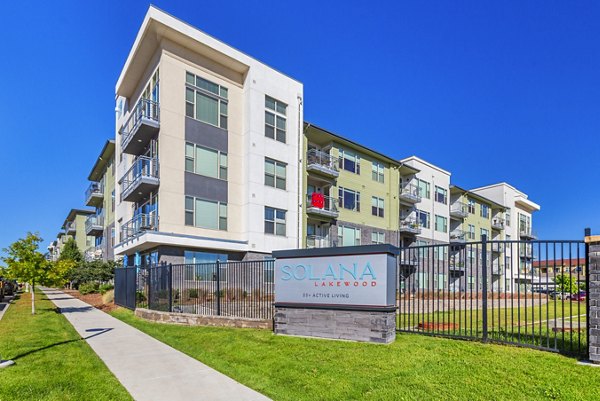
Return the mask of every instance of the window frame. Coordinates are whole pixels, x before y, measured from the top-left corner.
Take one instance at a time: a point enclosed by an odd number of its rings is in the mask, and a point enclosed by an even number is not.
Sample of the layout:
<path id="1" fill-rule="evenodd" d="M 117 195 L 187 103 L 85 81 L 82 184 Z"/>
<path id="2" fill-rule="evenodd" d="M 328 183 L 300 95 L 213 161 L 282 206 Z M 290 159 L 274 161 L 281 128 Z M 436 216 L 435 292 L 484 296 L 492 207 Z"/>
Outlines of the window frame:
<path id="1" fill-rule="evenodd" d="M 419 193 L 419 195 L 423 198 L 427 199 L 431 199 L 430 187 L 431 185 L 429 182 L 419 178 L 417 178 L 417 186 Z M 425 186 L 423 189 L 421 186 L 423 183 Z"/>
<path id="2" fill-rule="evenodd" d="M 218 231 L 228 231 L 228 203 L 224 202 L 206 199 L 204 198 L 185 195 L 184 200 L 184 225 L 187 226 Z M 204 201 L 202 202 L 217 203 L 216 227 L 218 228 L 207 227 L 196 225 L 196 200 Z M 187 200 L 192 200 L 192 209 L 188 208 Z M 192 223 L 188 224 L 188 216 L 190 216 Z M 225 211 L 224 215 L 222 214 L 223 210 Z"/>
<path id="3" fill-rule="evenodd" d="M 287 104 L 272 97 L 265 94 L 265 137 L 275 140 L 282 143 L 287 143 L 287 110 L 288 104 Z M 267 127 L 273 128 L 273 136 L 267 135 Z M 268 120 L 267 115 L 272 115 L 273 119 L 273 124 L 269 123 Z M 278 124 L 281 119 L 284 125 L 282 130 L 278 125 Z M 274 105 L 272 109 L 268 103 L 270 99 Z M 279 105 L 284 105 L 282 113 L 279 109 Z M 280 131 L 282 131 L 283 138 L 280 137 Z"/>
<path id="4" fill-rule="evenodd" d="M 360 162 L 361 158 L 358 152 L 351 151 L 340 148 L 338 151 L 338 166 L 339 168 L 354 174 L 360 175 Z M 346 168 L 345 160 L 347 160 L 354 163 L 354 171 Z M 354 155 L 354 161 L 350 160 L 350 158 L 347 159 L 346 156 L 348 154 Z"/>
<path id="5" fill-rule="evenodd" d="M 427 228 L 425 229 L 430 229 L 431 227 L 431 216 L 430 212 L 418 209 L 417 210 L 416 212 L 417 216 L 417 221 L 420 227 Z M 427 225 L 422 225 L 421 215 L 425 215 L 427 217 L 426 220 Z"/>
<path id="6" fill-rule="evenodd" d="M 435 214 L 434 230 L 438 232 L 447 233 L 448 231 L 448 218 L 444 216 L 439 215 Z M 443 221 L 443 226 L 444 230 L 439 230 L 438 227 L 438 219 L 441 219 L 442 223 Z"/>
<path id="7" fill-rule="evenodd" d="M 185 89 L 185 113 L 186 117 L 226 130 L 228 130 L 228 122 L 229 118 L 228 113 L 228 88 L 186 70 Z M 213 124 L 212 122 L 201 120 L 197 114 L 197 98 L 198 94 L 216 100 L 217 104 L 217 124 Z M 217 91 L 214 92 L 197 85 L 199 81 L 214 85 L 217 87 Z M 188 99 L 188 91 L 193 92 L 193 100 Z M 191 106 L 192 114 L 190 115 L 188 107 Z M 193 83 L 188 79 L 193 76 Z"/>
<path id="8" fill-rule="evenodd" d="M 372 196 L 371 209 L 372 215 L 374 216 L 383 218 L 385 214 L 384 210 L 385 208 L 385 202 L 384 198 L 380 198 L 376 196 Z"/>
<path id="9" fill-rule="evenodd" d="M 263 217 L 264 225 L 264 233 L 266 234 L 284 237 L 287 237 L 287 210 L 277 208 L 268 206 L 264 206 L 264 219 Z M 267 220 L 267 210 L 273 210 L 273 220 Z M 267 223 L 273 223 L 273 232 L 267 231 Z M 283 226 L 284 234 L 278 234 L 277 228 Z M 278 212 L 283 212 L 284 218 L 278 218 Z M 280 221 L 283 220 L 283 223 Z"/>
<path id="10" fill-rule="evenodd" d="M 287 163 L 281 162 L 277 160 L 271 158 L 265 157 L 264 168 L 264 184 L 267 186 L 278 189 L 286 190 L 287 186 Z M 285 175 L 282 179 L 277 173 L 277 169 L 278 165 L 283 168 Z M 267 163 L 273 163 L 273 174 L 267 173 Z M 272 177 L 273 181 L 273 185 L 270 185 L 267 181 L 267 177 Z M 283 188 L 278 186 L 278 179 L 283 181 Z"/>
<path id="11" fill-rule="evenodd" d="M 339 207 L 343 208 L 347 210 L 358 212 L 360 212 L 360 192 L 356 191 L 343 187 L 339 186 L 341 187 L 338 187 L 338 201 Z M 354 209 L 346 208 L 344 204 L 344 200 L 346 197 L 344 196 L 344 192 L 347 192 L 354 195 L 354 203 L 355 207 L 353 208 Z"/>
<path id="12" fill-rule="evenodd" d="M 434 191 L 434 200 L 439 203 L 446 205 L 448 204 L 448 193 L 447 189 L 444 188 L 436 185 Z M 442 196 L 440 197 L 442 198 L 438 199 L 438 195 Z"/>
<path id="13" fill-rule="evenodd" d="M 385 244 L 385 232 L 379 231 L 372 231 L 371 236 L 371 240 L 372 244 Z"/>
<path id="14" fill-rule="evenodd" d="M 184 171 L 205 177 L 219 179 L 219 180 L 228 181 L 228 153 L 215 149 L 201 145 L 186 141 L 185 144 L 184 160 L 185 158 Z M 216 170 L 217 176 L 215 177 L 197 172 L 197 159 L 196 157 L 198 148 L 207 151 L 217 153 L 217 163 Z M 193 156 L 188 156 L 188 146 L 193 146 Z M 188 162 L 191 162 L 193 167 L 193 171 L 188 170 Z M 223 159 L 226 162 L 223 164 Z"/>
<path id="15" fill-rule="evenodd" d="M 372 164 L 372 180 L 380 183 L 384 183 L 385 181 L 385 165 L 382 163 L 378 161 L 373 161 Z"/>

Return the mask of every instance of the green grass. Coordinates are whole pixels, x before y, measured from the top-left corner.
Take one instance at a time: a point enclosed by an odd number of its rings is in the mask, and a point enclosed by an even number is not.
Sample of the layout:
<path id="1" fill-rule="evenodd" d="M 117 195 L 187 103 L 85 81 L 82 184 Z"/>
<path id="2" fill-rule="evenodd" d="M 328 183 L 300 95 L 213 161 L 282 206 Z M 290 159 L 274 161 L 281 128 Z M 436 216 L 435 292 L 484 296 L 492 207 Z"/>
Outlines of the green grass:
<path id="1" fill-rule="evenodd" d="M 276 400 L 441 400 L 536 400 L 540 399 L 585 400 L 600 399 L 600 369 L 576 365 L 576 360 L 552 353 L 508 346 L 438 338 L 409 334 L 399 334 L 396 342 L 388 346 L 371 344 L 277 336 L 268 331 L 239 329 L 178 326 L 148 322 L 135 317 L 129 310 L 118 309 L 112 315 L 262 393 Z"/>
<path id="2" fill-rule="evenodd" d="M 6 312 L 0 323 L 0 351 L 3 358 L 15 360 L 16 365 L 0 370 L 0 401 L 19 400 L 131 400 L 130 396 L 95 353 L 77 333 L 65 317 L 58 313 L 52 303 L 41 293 L 36 293 L 36 315 L 31 315 L 30 294 L 23 294 Z"/>

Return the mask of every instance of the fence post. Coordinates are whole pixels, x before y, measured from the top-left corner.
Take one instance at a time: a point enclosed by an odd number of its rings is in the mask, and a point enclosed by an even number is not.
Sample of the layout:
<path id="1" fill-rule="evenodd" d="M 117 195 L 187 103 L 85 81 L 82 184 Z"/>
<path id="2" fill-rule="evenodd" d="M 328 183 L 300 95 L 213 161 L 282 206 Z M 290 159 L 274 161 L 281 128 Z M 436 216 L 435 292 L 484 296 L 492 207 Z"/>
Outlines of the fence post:
<path id="1" fill-rule="evenodd" d="M 220 285 L 220 262 L 217 258 L 216 265 L 216 297 L 217 305 L 216 303 L 217 311 L 217 316 L 221 316 L 221 310 L 220 299 L 221 295 L 220 290 L 221 292 Z"/>
<path id="2" fill-rule="evenodd" d="M 483 281 L 482 286 L 482 321 L 482 338 L 483 342 L 488 342 L 488 315 L 487 306 L 488 285 L 487 281 L 488 277 L 487 268 L 487 235 L 483 234 L 482 236 L 482 277 Z"/>
<path id="3" fill-rule="evenodd" d="M 170 262 L 167 267 L 168 271 L 168 284 L 169 304 L 169 312 L 173 312 L 173 299 L 172 280 L 172 265 Z"/>
<path id="4" fill-rule="evenodd" d="M 586 300 L 586 340 L 587 346 L 586 359 L 590 360 L 594 359 L 596 363 L 598 358 L 597 352 L 598 350 L 598 344 L 597 337 L 591 338 L 590 335 L 590 327 L 597 319 L 596 310 L 594 318 L 590 314 L 590 306 L 595 306 L 594 310 L 598 306 L 597 293 L 595 293 L 596 289 L 595 288 L 593 294 L 590 285 L 590 271 L 592 267 L 590 264 L 591 260 L 590 255 L 590 243 L 586 240 L 584 245 L 585 249 L 585 283 L 587 295 Z M 584 228 L 584 237 L 591 237 L 591 228 Z M 594 273 L 596 273 L 596 269 L 594 269 Z"/>

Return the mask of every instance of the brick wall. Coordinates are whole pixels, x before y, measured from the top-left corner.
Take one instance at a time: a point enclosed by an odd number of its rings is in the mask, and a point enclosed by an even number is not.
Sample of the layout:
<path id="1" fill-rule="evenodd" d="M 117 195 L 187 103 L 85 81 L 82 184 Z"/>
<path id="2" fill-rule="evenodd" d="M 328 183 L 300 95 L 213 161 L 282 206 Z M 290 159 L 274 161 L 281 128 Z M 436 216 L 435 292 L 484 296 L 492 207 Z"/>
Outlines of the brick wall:
<path id="1" fill-rule="evenodd" d="M 600 242 L 590 244 L 589 286 L 588 291 L 589 313 L 588 319 L 589 331 L 589 360 L 600 365 Z"/>

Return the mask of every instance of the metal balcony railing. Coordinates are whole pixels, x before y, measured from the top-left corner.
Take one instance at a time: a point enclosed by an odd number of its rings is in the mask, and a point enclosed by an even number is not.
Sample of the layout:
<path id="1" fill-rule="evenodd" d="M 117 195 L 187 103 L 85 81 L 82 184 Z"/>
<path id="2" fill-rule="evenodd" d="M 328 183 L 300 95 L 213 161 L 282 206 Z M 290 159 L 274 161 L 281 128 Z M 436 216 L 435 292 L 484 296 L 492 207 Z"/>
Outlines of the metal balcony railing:
<path id="1" fill-rule="evenodd" d="M 468 211 L 468 205 L 462 202 L 455 202 L 451 204 L 450 209 L 450 216 L 460 218 L 464 218 L 468 217 L 469 212 Z"/>
<path id="2" fill-rule="evenodd" d="M 149 231 L 154 231 L 158 230 L 158 217 L 156 212 L 152 212 L 150 213 L 138 214 L 128 221 L 121 226 L 120 233 L 120 238 L 121 242 L 126 241 L 144 232 Z"/>
<path id="3" fill-rule="evenodd" d="M 104 242 L 100 243 L 100 244 L 93 247 L 88 248 L 85 253 L 84 257 L 86 261 L 88 261 L 99 260 L 103 258 L 104 252 L 104 246 L 105 248 Z"/>
<path id="4" fill-rule="evenodd" d="M 334 242 L 329 239 L 329 238 L 321 236 L 315 235 L 308 235 L 306 238 L 306 247 L 309 248 L 325 248 L 335 246 Z"/>
<path id="5" fill-rule="evenodd" d="M 399 226 L 400 233 L 401 232 L 413 234 L 420 234 L 421 232 L 421 228 L 417 220 L 413 218 L 401 218 Z"/>
<path id="6" fill-rule="evenodd" d="M 449 235 L 451 244 L 453 242 L 465 242 L 466 240 L 466 232 L 462 230 L 457 229 L 452 231 L 451 231 Z"/>
<path id="7" fill-rule="evenodd" d="M 493 217 L 491 223 L 491 227 L 494 229 L 500 230 L 504 229 L 504 224 L 505 220 L 503 218 L 499 217 Z"/>
<path id="8" fill-rule="evenodd" d="M 104 215 L 97 215 L 95 214 L 87 216 L 85 223 L 85 230 L 87 235 L 92 235 L 99 232 L 102 232 L 104 228 Z"/>
<path id="9" fill-rule="evenodd" d="M 96 198 L 100 200 L 103 198 L 104 192 L 104 187 L 103 183 L 99 182 L 91 182 L 87 189 L 85 193 L 85 200 L 87 205 L 89 205 L 93 198 Z"/>
<path id="10" fill-rule="evenodd" d="M 536 239 L 537 237 L 536 233 L 530 228 L 532 227 L 519 227 L 519 234 L 521 238 L 528 239 Z"/>
<path id="11" fill-rule="evenodd" d="M 158 157 L 138 156 L 134 161 L 132 165 L 124 175 L 121 180 L 121 196 L 123 200 L 128 200 L 129 195 L 139 186 L 143 184 L 147 184 L 147 186 L 155 186 L 159 184 L 159 168 Z"/>
<path id="12" fill-rule="evenodd" d="M 401 200 L 411 203 L 416 203 L 421 201 L 421 197 L 419 187 L 413 184 L 406 184 L 400 188 L 400 192 L 399 196 Z"/>
<path id="13" fill-rule="evenodd" d="M 160 110 L 159 103 L 151 100 L 142 98 L 131 111 L 129 116 L 120 131 L 121 135 L 121 148 L 126 149 L 130 143 L 136 132 L 144 122 L 149 122 L 153 124 L 158 125 L 160 121 Z"/>
<path id="14" fill-rule="evenodd" d="M 68 222 L 65 227 L 65 233 L 70 234 L 75 233 L 76 231 L 76 222 L 74 221 L 70 221 L 72 222 Z"/>
<path id="15" fill-rule="evenodd" d="M 322 195 L 321 197 L 317 196 L 313 196 L 313 194 L 307 194 L 306 200 L 307 202 L 307 210 L 319 213 L 319 212 L 332 213 L 338 213 L 337 203 L 337 199 L 329 196 Z"/>

